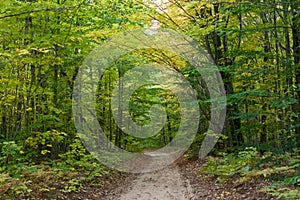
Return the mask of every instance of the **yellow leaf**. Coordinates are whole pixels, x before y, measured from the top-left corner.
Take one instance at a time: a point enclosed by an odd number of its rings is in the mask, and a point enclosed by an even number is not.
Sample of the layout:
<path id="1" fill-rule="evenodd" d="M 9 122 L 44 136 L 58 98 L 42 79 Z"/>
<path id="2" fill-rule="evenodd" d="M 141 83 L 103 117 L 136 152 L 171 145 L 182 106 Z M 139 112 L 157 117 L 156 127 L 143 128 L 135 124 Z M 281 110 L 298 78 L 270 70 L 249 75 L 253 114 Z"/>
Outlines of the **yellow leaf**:
<path id="1" fill-rule="evenodd" d="M 50 151 L 48 150 L 43 150 L 42 149 L 41 154 L 44 155 L 48 153 L 50 153 Z"/>

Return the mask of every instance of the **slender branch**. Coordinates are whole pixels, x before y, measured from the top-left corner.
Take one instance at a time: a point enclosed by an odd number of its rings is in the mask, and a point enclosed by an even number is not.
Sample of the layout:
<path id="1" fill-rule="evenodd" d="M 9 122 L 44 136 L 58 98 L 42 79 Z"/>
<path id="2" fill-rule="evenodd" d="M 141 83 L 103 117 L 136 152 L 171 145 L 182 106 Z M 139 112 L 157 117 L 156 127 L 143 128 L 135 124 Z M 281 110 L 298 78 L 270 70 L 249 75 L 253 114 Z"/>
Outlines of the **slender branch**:
<path id="1" fill-rule="evenodd" d="M 33 13 L 45 12 L 52 11 L 56 12 L 68 10 L 71 10 L 78 7 L 76 6 L 70 6 L 72 7 L 58 8 L 47 8 L 43 9 L 35 10 L 26 11 L 18 13 L 6 15 L 4 16 L 0 16 L 0 19 L 3 19 L 13 17 L 24 15 L 30 14 Z"/>

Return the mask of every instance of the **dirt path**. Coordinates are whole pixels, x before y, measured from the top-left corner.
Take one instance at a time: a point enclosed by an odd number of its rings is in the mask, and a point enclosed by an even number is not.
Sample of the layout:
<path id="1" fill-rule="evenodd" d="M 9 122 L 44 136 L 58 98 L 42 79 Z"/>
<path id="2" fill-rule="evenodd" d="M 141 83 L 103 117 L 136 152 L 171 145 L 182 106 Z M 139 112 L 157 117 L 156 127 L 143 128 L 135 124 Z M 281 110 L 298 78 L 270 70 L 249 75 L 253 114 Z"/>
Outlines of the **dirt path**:
<path id="1" fill-rule="evenodd" d="M 118 188 L 106 199 L 131 200 L 188 200 L 192 199 L 193 192 L 188 179 L 184 178 L 180 173 L 180 170 L 178 166 L 173 164 L 165 168 L 153 172 L 138 174 L 134 180 L 125 185 L 124 184 L 122 188 Z M 156 154 L 146 153 L 147 155 L 154 156 L 159 156 Z"/>
<path id="2" fill-rule="evenodd" d="M 252 179 L 243 183 L 236 183 L 234 177 L 223 184 L 214 176 L 199 173 L 202 165 L 207 161 L 203 160 L 190 161 L 183 159 L 161 170 L 140 174 L 132 174 L 125 179 L 120 181 L 119 185 L 102 198 L 104 200 L 214 200 L 218 199 L 231 200 L 255 200 L 253 199 L 261 200 L 278 199 L 259 191 L 269 183 L 261 179 Z"/>
<path id="3" fill-rule="evenodd" d="M 160 199 L 169 200 L 186 200 L 191 199 L 192 191 L 188 180 L 183 180 L 181 175 L 180 175 L 178 167 L 172 166 L 161 170 L 149 173 L 142 174 L 135 180 L 131 183 L 127 191 L 119 196 L 118 200 L 162 200 Z"/>

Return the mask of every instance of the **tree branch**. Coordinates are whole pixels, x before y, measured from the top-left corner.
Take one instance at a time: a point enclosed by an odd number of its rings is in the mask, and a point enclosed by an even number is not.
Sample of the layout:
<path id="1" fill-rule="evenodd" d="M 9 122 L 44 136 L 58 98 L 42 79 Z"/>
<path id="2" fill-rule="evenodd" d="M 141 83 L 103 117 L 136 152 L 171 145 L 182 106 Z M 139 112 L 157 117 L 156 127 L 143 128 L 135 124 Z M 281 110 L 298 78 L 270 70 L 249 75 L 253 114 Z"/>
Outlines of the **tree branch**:
<path id="1" fill-rule="evenodd" d="M 0 16 L 0 19 L 3 19 L 13 17 L 24 15 L 30 14 L 32 13 L 45 12 L 52 11 L 56 12 L 60 11 L 71 10 L 77 8 L 77 6 L 70 6 L 72 7 L 58 8 L 48 8 L 36 10 L 25 11 L 23 12 L 13 14 L 2 16 Z"/>

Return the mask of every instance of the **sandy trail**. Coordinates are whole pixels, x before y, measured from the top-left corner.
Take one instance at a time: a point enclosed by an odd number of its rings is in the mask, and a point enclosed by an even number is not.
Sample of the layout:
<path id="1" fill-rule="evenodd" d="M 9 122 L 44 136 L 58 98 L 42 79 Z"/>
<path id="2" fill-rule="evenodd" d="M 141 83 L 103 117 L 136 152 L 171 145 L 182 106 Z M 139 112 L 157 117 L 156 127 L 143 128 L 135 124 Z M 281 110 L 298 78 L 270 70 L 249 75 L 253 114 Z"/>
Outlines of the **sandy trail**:
<path id="1" fill-rule="evenodd" d="M 154 172 L 141 174 L 139 177 L 130 184 L 128 190 L 119 196 L 118 200 L 185 200 L 192 199 L 191 195 L 192 195 L 191 187 L 189 184 L 188 180 L 184 180 L 180 175 L 178 167 L 174 166 L 170 166 L 170 167 Z"/>
<path id="2" fill-rule="evenodd" d="M 134 180 L 129 182 L 121 187 L 116 189 L 107 199 L 130 200 L 188 200 L 193 199 L 192 196 L 193 192 L 189 182 L 189 180 L 185 179 L 180 173 L 180 169 L 174 164 L 173 164 L 163 169 L 151 172 L 139 174 Z M 160 155 L 150 152 L 148 153 L 144 153 L 150 156 L 158 156 Z M 147 163 L 150 164 L 160 164 L 158 163 Z"/>

